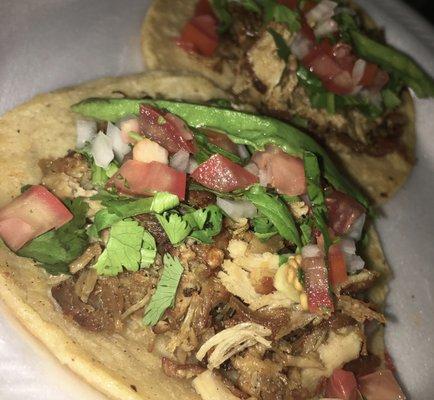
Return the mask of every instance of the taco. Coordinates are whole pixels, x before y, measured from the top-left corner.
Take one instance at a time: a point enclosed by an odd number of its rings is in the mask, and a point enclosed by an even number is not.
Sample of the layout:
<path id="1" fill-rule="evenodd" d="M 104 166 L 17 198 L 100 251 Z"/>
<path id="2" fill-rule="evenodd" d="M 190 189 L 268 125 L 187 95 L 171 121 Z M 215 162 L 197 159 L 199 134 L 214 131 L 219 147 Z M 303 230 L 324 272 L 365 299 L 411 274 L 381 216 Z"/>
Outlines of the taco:
<path id="1" fill-rule="evenodd" d="M 365 197 L 341 174 L 321 147 L 304 133 L 275 119 L 244 113 L 210 100 L 224 96 L 205 79 L 156 73 L 93 82 L 39 96 L 0 118 L 1 158 L 3 164 L 0 226 L 0 295 L 20 321 L 63 363 L 112 399 L 304 399 L 328 397 L 377 399 L 380 386 L 383 399 L 405 398 L 390 369 L 383 340 L 383 308 L 390 272 L 369 217 L 370 206 Z M 162 100 L 168 96 L 179 100 Z"/>
<path id="2" fill-rule="evenodd" d="M 227 0 L 219 1 L 195 0 L 183 1 L 155 0 L 150 7 L 142 27 L 142 53 L 147 68 L 194 71 L 207 77 L 242 101 L 254 105 L 259 112 L 283 119 L 301 127 L 323 144 L 373 200 L 381 204 L 391 197 L 407 178 L 414 163 L 415 123 L 413 104 L 408 88 L 412 88 L 418 97 L 433 97 L 434 83 L 410 58 L 385 44 L 383 35 L 370 18 L 355 6 L 344 1 L 247 1 Z"/>

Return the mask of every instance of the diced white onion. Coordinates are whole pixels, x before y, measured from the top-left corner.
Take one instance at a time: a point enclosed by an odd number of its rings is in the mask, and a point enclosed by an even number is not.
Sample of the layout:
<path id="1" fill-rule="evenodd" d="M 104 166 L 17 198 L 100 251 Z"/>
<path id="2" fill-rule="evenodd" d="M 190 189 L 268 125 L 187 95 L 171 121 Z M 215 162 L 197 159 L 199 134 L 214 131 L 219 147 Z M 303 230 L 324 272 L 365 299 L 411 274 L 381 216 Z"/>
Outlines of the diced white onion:
<path id="1" fill-rule="evenodd" d="M 112 147 L 112 139 L 100 131 L 96 136 L 92 143 L 91 151 L 96 165 L 103 168 L 107 168 L 110 163 L 114 158 L 114 153 Z"/>
<path id="2" fill-rule="evenodd" d="M 192 158 L 190 158 L 189 163 L 187 169 L 187 173 L 191 174 L 198 166 L 198 163 Z"/>
<path id="3" fill-rule="evenodd" d="M 128 135 L 129 132 L 134 132 L 139 133 L 139 123 L 137 118 L 133 117 L 128 117 L 118 121 L 118 123 L 117 124 L 121 131 L 121 135 L 124 142 L 125 143 L 131 142 L 131 140 L 129 136 Z"/>
<path id="4" fill-rule="evenodd" d="M 237 145 L 239 157 L 240 156 L 242 160 L 247 159 L 250 157 L 250 154 L 247 149 L 245 145 Z"/>
<path id="5" fill-rule="evenodd" d="M 364 89 L 360 91 L 360 95 L 376 106 L 379 107 L 381 107 L 382 97 L 380 92 L 374 92 L 367 89 Z"/>
<path id="6" fill-rule="evenodd" d="M 347 270 L 349 274 L 354 274 L 358 272 L 363 269 L 365 264 L 363 260 L 360 256 L 356 255 L 356 248 L 354 240 L 350 239 L 344 239 L 340 242 L 341 244 L 341 249 L 344 255 L 346 264 Z"/>
<path id="7" fill-rule="evenodd" d="M 328 35 L 337 31 L 338 30 L 338 26 L 336 21 L 332 19 L 327 19 L 327 20 L 320 22 L 314 30 L 314 33 L 316 37 L 322 37 Z"/>
<path id="8" fill-rule="evenodd" d="M 90 120 L 80 120 L 80 119 L 76 121 L 76 131 L 77 135 L 76 146 L 79 149 L 83 148 L 87 142 L 92 142 L 97 132 L 97 122 Z"/>
<path id="9" fill-rule="evenodd" d="M 149 139 L 145 138 L 136 143 L 133 148 L 133 159 L 141 162 L 148 163 L 155 161 L 164 164 L 168 164 L 169 160 L 169 154 L 167 150 L 163 147 L 157 143 Z"/>
<path id="10" fill-rule="evenodd" d="M 124 142 L 121 136 L 121 130 L 115 125 L 109 122 L 107 126 L 107 135 L 112 141 L 112 146 L 116 159 L 120 162 L 122 162 L 126 154 L 128 154 L 131 150 L 129 144 Z"/>
<path id="11" fill-rule="evenodd" d="M 349 230 L 347 234 L 348 237 L 354 239 L 356 242 L 360 240 L 362 233 L 366 217 L 366 213 L 363 213 L 352 225 Z"/>
<path id="12" fill-rule="evenodd" d="M 259 176 L 259 170 L 256 164 L 252 162 L 249 162 L 244 168 L 249 172 L 256 176 Z"/>
<path id="13" fill-rule="evenodd" d="M 326 20 L 332 18 L 334 15 L 334 11 L 338 4 L 335 2 L 328 0 L 322 0 L 319 4 L 309 11 L 306 15 L 307 23 L 312 26 L 318 22 Z"/>
<path id="14" fill-rule="evenodd" d="M 301 34 L 297 34 L 290 46 L 291 51 L 297 58 L 298 59 L 302 59 L 310 52 L 312 45 L 311 41 Z"/>
<path id="15" fill-rule="evenodd" d="M 181 149 L 173 155 L 170 159 L 170 166 L 175 169 L 182 172 L 186 172 L 188 168 L 189 164 L 189 153 L 186 151 Z"/>
<path id="16" fill-rule="evenodd" d="M 255 206 L 251 202 L 242 200 L 240 201 L 229 200 L 221 198 L 217 198 L 216 204 L 232 219 L 247 218 L 254 218 L 257 214 L 257 210 Z"/>
<path id="17" fill-rule="evenodd" d="M 259 170 L 259 176 L 258 174 L 259 180 L 259 184 L 264 187 L 267 187 L 269 182 L 268 172 L 267 174 L 267 172 L 263 170 Z"/>
<path id="18" fill-rule="evenodd" d="M 312 245 L 307 245 L 302 248 L 302 258 L 318 257 L 322 255 L 322 252 L 318 245 L 316 245 L 310 244 Z"/>
<path id="19" fill-rule="evenodd" d="M 354 85 L 358 85 L 358 84 L 361 80 L 365 72 L 366 65 L 367 65 L 366 61 L 362 60 L 363 59 L 358 59 L 355 63 L 352 72 L 352 77 Z"/>
<path id="20" fill-rule="evenodd" d="M 349 274 L 354 274 L 358 272 L 363 269 L 365 264 L 363 259 L 360 256 L 356 255 L 347 255 L 346 254 L 345 259 L 347 270 Z"/>

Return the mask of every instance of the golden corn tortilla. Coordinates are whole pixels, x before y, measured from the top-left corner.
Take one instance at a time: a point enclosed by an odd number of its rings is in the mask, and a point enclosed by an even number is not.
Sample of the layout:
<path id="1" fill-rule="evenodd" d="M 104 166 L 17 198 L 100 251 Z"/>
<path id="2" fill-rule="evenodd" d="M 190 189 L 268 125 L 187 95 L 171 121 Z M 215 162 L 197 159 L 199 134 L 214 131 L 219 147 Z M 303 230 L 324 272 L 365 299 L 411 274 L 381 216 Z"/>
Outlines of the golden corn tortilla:
<path id="1" fill-rule="evenodd" d="M 0 248 L 0 298 L 4 301 L 21 323 L 51 351 L 61 363 L 67 366 L 91 385 L 112 399 L 126 400 L 161 399 L 167 400 L 200 399 L 187 381 L 167 377 L 162 371 L 160 358 L 148 351 L 155 336 L 138 322 L 130 321 L 122 334 L 92 333 L 81 328 L 75 323 L 64 317 L 51 296 L 49 275 L 31 260 L 17 256 L 1 243 Z M 41 159 L 64 156 L 68 150 L 75 147 L 75 121 L 77 117 L 69 110 L 72 104 L 89 97 L 102 97 L 117 96 L 120 92 L 130 97 L 167 97 L 199 102 L 226 95 L 203 78 L 155 73 L 103 79 L 41 95 L 10 111 L 0 118 L 0 163 L 2 171 L 0 182 L 2 189 L 0 196 L 0 205 L 4 205 L 19 194 L 22 185 L 39 183 L 42 174 L 37 162 Z M 382 274 L 381 286 L 375 287 L 373 300 L 382 304 L 386 293 L 389 270 L 375 232 L 371 228 L 370 233 L 371 242 L 368 251 L 368 265 Z M 383 336 L 381 331 L 377 339 L 380 354 L 382 350 Z"/>
<path id="2" fill-rule="evenodd" d="M 235 79 L 234 70 L 235 60 L 222 60 L 218 56 L 208 57 L 188 53 L 176 45 L 176 40 L 186 22 L 192 17 L 197 0 L 154 0 L 147 12 L 141 31 L 141 41 L 142 53 L 145 64 L 148 69 L 161 69 L 173 71 L 189 71 L 201 74 L 214 82 L 222 88 L 228 91 L 234 85 Z M 413 164 L 415 142 L 416 138 L 414 109 L 413 102 L 409 92 L 405 92 L 402 97 L 403 102 L 401 109 L 408 119 L 408 123 L 401 139 L 408 157 L 404 157 L 401 152 L 396 151 L 381 157 L 373 157 L 369 155 L 356 152 L 338 140 L 329 140 L 326 144 L 330 152 L 344 168 L 352 179 L 362 187 L 367 195 L 377 204 L 382 204 L 392 197 L 395 193 L 406 181 L 411 171 Z M 358 9 L 364 17 L 365 25 L 373 27 L 374 23 L 369 16 Z"/>

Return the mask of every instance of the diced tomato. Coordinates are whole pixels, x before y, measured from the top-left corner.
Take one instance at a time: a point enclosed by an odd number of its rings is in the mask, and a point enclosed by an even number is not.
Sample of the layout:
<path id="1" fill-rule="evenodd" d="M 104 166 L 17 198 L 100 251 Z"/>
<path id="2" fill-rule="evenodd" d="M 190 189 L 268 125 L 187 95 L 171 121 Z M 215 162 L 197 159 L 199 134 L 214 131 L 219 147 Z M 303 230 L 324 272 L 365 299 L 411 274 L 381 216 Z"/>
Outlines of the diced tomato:
<path id="1" fill-rule="evenodd" d="M 0 236 L 9 247 L 14 251 L 19 249 L 30 240 L 54 228 L 58 228 L 71 220 L 74 216 L 61 201 L 44 187 L 37 185 L 32 187 L 4 207 L 0 211 Z"/>
<path id="2" fill-rule="evenodd" d="M 239 189 L 243 189 L 258 182 L 258 178 L 239 165 L 219 154 L 217 154 L 210 157 L 208 160 L 201 164 L 192 172 L 191 177 L 202 185 L 213 190 L 224 192 L 230 192 Z"/>
<path id="3" fill-rule="evenodd" d="M 348 71 L 341 70 L 341 72 L 329 80 L 323 82 L 326 89 L 336 94 L 341 95 L 347 95 L 351 93 L 354 89 L 354 85 L 353 81 L 352 76 Z"/>
<path id="4" fill-rule="evenodd" d="M 176 170 L 164 164 L 155 161 L 147 163 L 129 159 L 120 168 L 118 172 L 108 181 L 108 186 L 115 186 L 118 191 L 125 194 L 140 196 L 149 196 L 157 192 L 168 192 L 176 195 L 183 201 L 185 197 L 186 183 L 186 174 Z"/>
<path id="5" fill-rule="evenodd" d="M 311 67 L 312 62 L 319 58 L 323 56 L 329 56 L 332 61 L 333 61 L 333 49 L 328 39 L 324 39 L 318 44 L 316 44 L 306 56 L 303 60 L 303 64 L 308 68 L 312 68 Z"/>
<path id="6" fill-rule="evenodd" d="M 214 11 L 209 1 L 207 0 L 199 0 L 196 5 L 194 14 L 195 16 L 208 15 L 214 15 Z"/>
<path id="7" fill-rule="evenodd" d="M 147 105 L 143 104 L 140 107 L 140 114 L 139 118 L 140 134 L 149 138 L 162 146 L 171 153 L 173 154 L 180 150 L 184 150 L 190 153 L 194 153 L 196 149 L 193 135 L 189 128 L 186 126 L 182 120 L 172 114 L 168 113 L 164 114 L 159 110 Z"/>
<path id="8" fill-rule="evenodd" d="M 328 313 L 334 310 L 334 306 L 329 289 L 328 272 L 323 255 L 316 257 L 306 257 L 302 259 L 301 267 L 302 267 L 304 273 L 305 289 L 307 293 L 308 301 L 309 311 L 313 313 Z"/>
<path id="9" fill-rule="evenodd" d="M 216 19 L 209 15 L 201 15 L 192 18 L 189 22 L 187 22 L 182 31 L 178 43 L 183 49 L 187 45 L 194 49 L 194 51 L 204 56 L 212 56 L 218 46 L 217 24 Z"/>
<path id="10" fill-rule="evenodd" d="M 329 277 L 330 281 L 333 286 L 340 284 L 346 281 L 348 277 L 347 272 L 344 255 L 342 251 L 339 243 L 330 246 L 328 253 L 329 269 Z"/>
<path id="11" fill-rule="evenodd" d="M 405 400 L 406 398 L 393 374 L 390 370 L 381 370 L 365 376 L 358 378 L 359 390 L 366 400 Z"/>
<path id="12" fill-rule="evenodd" d="M 333 46 L 333 50 L 332 50 L 334 58 L 338 65 L 344 70 L 351 74 L 353 70 L 356 61 L 356 57 L 352 53 L 351 46 L 345 43 L 340 42 Z"/>
<path id="13" fill-rule="evenodd" d="M 201 15 L 194 17 L 191 21 L 194 26 L 195 26 L 209 37 L 218 41 L 217 26 L 215 18 L 209 15 Z"/>
<path id="14" fill-rule="evenodd" d="M 386 71 L 380 70 L 379 70 L 376 75 L 372 84 L 370 87 L 373 91 L 378 92 L 388 83 L 389 79 L 389 75 Z"/>
<path id="15" fill-rule="evenodd" d="M 303 162 L 301 159 L 289 155 L 276 146 L 268 146 L 266 150 L 267 151 L 257 152 L 253 155 L 252 160 L 258 167 L 260 171 L 263 175 L 266 181 L 280 193 L 292 196 L 306 193 L 306 181 Z"/>
<path id="16" fill-rule="evenodd" d="M 308 39 L 312 42 L 316 42 L 316 38 L 313 30 L 308 24 L 304 18 L 303 18 L 300 32 L 304 37 Z"/>
<path id="17" fill-rule="evenodd" d="M 325 200 L 329 225 L 337 235 L 343 235 L 348 232 L 353 224 L 365 211 L 364 207 L 353 198 L 339 191 L 333 191 L 327 194 Z"/>
<path id="18" fill-rule="evenodd" d="M 326 396 L 332 398 L 343 400 L 357 400 L 357 384 L 356 379 L 353 373 L 342 369 L 336 369 L 328 380 L 326 387 Z"/>
<path id="19" fill-rule="evenodd" d="M 293 10 L 296 10 L 298 2 L 297 0 L 277 0 L 278 3 L 284 5 Z"/>
<path id="20" fill-rule="evenodd" d="M 231 153 L 238 155 L 238 148 L 236 144 L 230 140 L 228 136 L 225 134 L 211 130 L 207 129 L 203 129 L 203 131 L 211 143 Z"/>
<path id="21" fill-rule="evenodd" d="M 326 54 L 322 54 L 310 62 L 310 70 L 316 75 L 324 82 L 327 82 L 332 79 L 336 76 L 342 73 L 342 69 L 339 66 L 333 59 L 333 58 Z"/>
<path id="22" fill-rule="evenodd" d="M 364 73 L 359 83 L 363 86 L 368 87 L 372 85 L 374 81 L 376 75 L 378 71 L 378 66 L 375 64 L 371 63 L 367 63 L 365 69 Z"/>
<path id="23" fill-rule="evenodd" d="M 302 8 L 303 14 L 307 14 L 307 13 L 318 5 L 318 3 L 314 1 L 310 0 L 306 1 Z"/>

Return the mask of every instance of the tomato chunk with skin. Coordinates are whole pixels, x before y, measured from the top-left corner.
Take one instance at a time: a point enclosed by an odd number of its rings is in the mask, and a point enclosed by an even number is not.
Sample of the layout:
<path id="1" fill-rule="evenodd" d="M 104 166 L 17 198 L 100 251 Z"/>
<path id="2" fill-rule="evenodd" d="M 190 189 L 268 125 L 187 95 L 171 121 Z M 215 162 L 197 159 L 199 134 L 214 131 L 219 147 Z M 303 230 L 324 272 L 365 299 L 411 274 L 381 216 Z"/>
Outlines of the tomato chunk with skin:
<path id="1" fill-rule="evenodd" d="M 64 225 L 72 219 L 73 215 L 61 201 L 44 187 L 40 185 L 33 186 L 4 207 L 0 209 L 0 236 L 9 247 L 15 252 L 32 239 L 54 228 L 56 229 Z"/>
<path id="2" fill-rule="evenodd" d="M 314 257 L 306 257 L 302 259 L 301 267 L 304 273 L 305 289 L 307 293 L 308 301 L 309 311 L 313 313 L 329 313 L 334 310 L 334 306 L 329 289 L 329 284 L 327 267 L 325 263 L 324 257 L 322 254 Z"/>
<path id="3" fill-rule="evenodd" d="M 339 243 L 331 245 L 328 251 L 329 271 L 329 275 L 330 283 L 334 286 L 338 285 L 346 281 L 348 277 L 344 255 L 342 251 Z"/>
<path id="4" fill-rule="evenodd" d="M 276 146 L 268 146 L 266 151 L 258 152 L 253 155 L 252 160 L 257 166 L 260 171 L 263 175 L 266 181 L 280 193 L 291 196 L 300 195 L 306 193 L 306 181 L 303 161 L 301 159 L 289 155 Z"/>
<path id="5" fill-rule="evenodd" d="M 241 166 L 233 162 L 220 154 L 217 154 L 210 157 L 208 160 L 201 164 L 192 172 L 191 177 L 200 184 L 210 189 L 222 192 L 230 192 L 239 189 L 243 189 L 252 185 L 258 182 L 258 178 Z"/>
<path id="6" fill-rule="evenodd" d="M 162 146 L 172 154 L 173 154 L 180 150 L 184 150 L 190 153 L 196 153 L 196 148 L 193 134 L 191 131 L 181 119 L 174 115 L 169 113 L 164 114 L 159 110 L 147 105 L 143 104 L 140 107 L 139 126 L 140 134 L 154 141 Z"/>
<path id="7" fill-rule="evenodd" d="M 197 53 L 204 56 L 209 57 L 213 55 L 218 46 L 217 23 L 214 17 L 207 15 L 202 15 L 191 18 L 184 27 L 178 40 L 178 45 L 184 48 L 187 46 Z"/>
<path id="8" fill-rule="evenodd" d="M 227 151 L 236 155 L 238 155 L 238 148 L 236 144 L 230 140 L 228 136 L 225 134 L 211 130 L 207 129 L 202 129 L 203 133 L 206 135 L 208 140 L 213 144 Z"/>
<path id="9" fill-rule="evenodd" d="M 326 396 L 332 398 L 344 400 L 357 400 L 357 382 L 355 377 L 353 373 L 342 369 L 336 369 L 328 380 L 326 387 Z"/>
<path id="10" fill-rule="evenodd" d="M 195 10 L 195 16 L 208 15 L 213 15 L 214 17 L 214 12 L 212 7 L 209 1 L 207 0 L 199 0 L 196 5 Z"/>
<path id="11" fill-rule="evenodd" d="M 364 396 L 366 400 L 405 400 L 406 398 L 403 392 L 393 374 L 390 370 L 381 370 L 359 378 L 358 381 L 360 393 Z"/>
<path id="12" fill-rule="evenodd" d="M 118 191 L 125 194 L 140 196 L 150 196 L 157 192 L 168 192 L 176 195 L 183 201 L 185 197 L 186 183 L 186 174 L 176 170 L 164 164 L 154 161 L 147 163 L 134 160 L 128 160 L 122 165 L 117 173 L 112 177 L 108 183 L 109 186 L 115 186 Z"/>
<path id="13" fill-rule="evenodd" d="M 339 191 L 333 191 L 326 195 L 325 203 L 326 203 L 329 225 L 337 235 L 343 235 L 348 232 L 355 221 L 365 212 L 365 208 L 353 198 Z"/>

